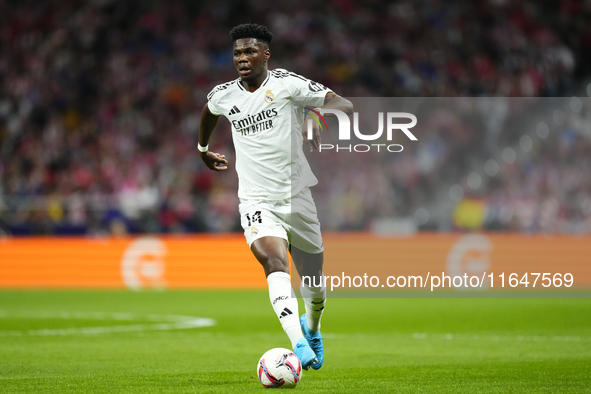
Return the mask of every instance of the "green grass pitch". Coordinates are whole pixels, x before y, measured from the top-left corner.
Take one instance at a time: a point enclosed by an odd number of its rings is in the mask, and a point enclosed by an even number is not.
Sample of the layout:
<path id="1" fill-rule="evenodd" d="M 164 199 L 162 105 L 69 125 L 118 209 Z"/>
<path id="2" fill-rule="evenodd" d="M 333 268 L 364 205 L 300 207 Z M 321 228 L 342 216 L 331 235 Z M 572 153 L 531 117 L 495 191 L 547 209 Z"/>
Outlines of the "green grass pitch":
<path id="1" fill-rule="evenodd" d="M 266 291 L 4 291 L 0 292 L 0 393 L 235 393 L 264 391 L 254 373 L 258 359 L 267 350 L 274 347 L 289 347 L 289 343 L 272 311 Z M 333 299 L 328 301 L 323 323 L 326 353 L 325 365 L 318 371 L 305 371 L 296 391 L 322 393 L 591 393 L 591 299 Z M 215 326 L 171 330 L 170 315 L 194 316 L 215 319 Z"/>

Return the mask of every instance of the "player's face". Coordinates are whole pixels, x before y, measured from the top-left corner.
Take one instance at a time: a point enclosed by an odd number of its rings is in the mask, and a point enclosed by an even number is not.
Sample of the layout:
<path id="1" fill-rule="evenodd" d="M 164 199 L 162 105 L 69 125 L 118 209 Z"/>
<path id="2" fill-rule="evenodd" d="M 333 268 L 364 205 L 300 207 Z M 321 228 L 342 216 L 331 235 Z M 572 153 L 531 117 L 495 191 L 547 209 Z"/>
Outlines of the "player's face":
<path id="1" fill-rule="evenodd" d="M 267 60 L 270 56 L 270 52 L 266 45 L 255 39 L 249 38 L 245 39 L 239 39 L 234 42 L 233 49 L 233 57 L 234 63 L 242 80 L 254 80 L 262 74 L 266 69 L 266 64 Z"/>

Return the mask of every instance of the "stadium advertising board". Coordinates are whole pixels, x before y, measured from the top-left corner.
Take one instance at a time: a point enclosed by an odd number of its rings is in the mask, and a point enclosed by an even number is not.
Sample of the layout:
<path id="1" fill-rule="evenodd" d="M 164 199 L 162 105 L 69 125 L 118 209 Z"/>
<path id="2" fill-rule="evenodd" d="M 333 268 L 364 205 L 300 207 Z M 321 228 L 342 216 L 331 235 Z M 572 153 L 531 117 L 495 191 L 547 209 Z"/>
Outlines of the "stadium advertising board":
<path id="1" fill-rule="evenodd" d="M 529 290 L 533 296 L 540 290 L 559 290 L 568 291 L 591 288 L 591 237 L 581 237 L 508 234 L 419 234 L 407 237 L 385 237 L 369 233 L 325 234 L 326 260 L 324 273 L 327 278 L 328 296 L 338 296 L 343 291 L 354 291 L 353 296 L 363 296 L 367 290 L 380 290 L 382 296 L 400 296 L 400 290 L 421 290 L 431 296 L 450 296 L 450 291 L 469 296 L 494 295 L 496 290 Z M 182 237 L 101 238 L 97 239 L 63 238 L 14 238 L 0 240 L 0 288 L 129 288 L 134 290 L 176 288 L 265 288 L 266 284 L 259 265 L 246 248 L 242 235 L 195 235 Z"/>

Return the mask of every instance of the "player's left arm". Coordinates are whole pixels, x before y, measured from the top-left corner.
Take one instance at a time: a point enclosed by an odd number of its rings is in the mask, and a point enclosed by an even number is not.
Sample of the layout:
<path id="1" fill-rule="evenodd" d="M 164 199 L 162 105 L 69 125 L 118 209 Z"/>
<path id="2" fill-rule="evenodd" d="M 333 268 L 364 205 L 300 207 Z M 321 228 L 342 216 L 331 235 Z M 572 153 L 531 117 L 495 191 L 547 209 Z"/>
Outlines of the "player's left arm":
<path id="1" fill-rule="evenodd" d="M 326 93 L 324 101 L 324 105 L 319 108 L 333 110 L 338 110 L 345 113 L 348 116 L 352 114 L 354 110 L 353 104 L 348 100 L 338 95 L 331 91 Z M 321 143 L 320 127 L 317 123 L 313 122 L 313 139 L 309 140 L 307 137 L 307 132 L 303 132 L 304 142 L 308 147 L 309 151 L 318 150 Z M 327 116 L 332 114 L 327 114 Z"/>
<path id="2" fill-rule="evenodd" d="M 353 114 L 354 108 L 352 102 L 338 95 L 331 91 L 327 92 L 324 101 L 324 105 L 320 108 L 327 109 L 332 109 L 339 110 L 343 112 L 348 115 Z"/>

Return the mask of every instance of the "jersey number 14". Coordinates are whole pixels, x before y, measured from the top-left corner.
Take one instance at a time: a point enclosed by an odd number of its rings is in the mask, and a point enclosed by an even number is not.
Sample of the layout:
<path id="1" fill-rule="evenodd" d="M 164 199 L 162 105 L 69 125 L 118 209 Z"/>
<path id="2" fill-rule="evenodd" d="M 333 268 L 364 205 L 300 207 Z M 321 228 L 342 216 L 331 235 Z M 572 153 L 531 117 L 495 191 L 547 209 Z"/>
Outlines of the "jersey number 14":
<path id="1" fill-rule="evenodd" d="M 249 227 L 253 224 L 251 223 L 262 223 L 262 218 L 261 211 L 256 211 L 253 215 L 251 220 L 250 214 L 249 216 L 248 212 L 245 216 L 248 221 L 248 225 Z"/>

